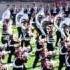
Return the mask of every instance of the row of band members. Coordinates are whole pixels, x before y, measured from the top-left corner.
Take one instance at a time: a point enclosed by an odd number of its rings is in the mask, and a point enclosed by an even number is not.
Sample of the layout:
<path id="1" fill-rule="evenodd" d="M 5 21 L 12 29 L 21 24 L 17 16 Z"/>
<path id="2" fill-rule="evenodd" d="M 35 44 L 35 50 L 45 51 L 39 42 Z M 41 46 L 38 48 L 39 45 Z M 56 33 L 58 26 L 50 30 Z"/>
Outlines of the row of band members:
<path id="1" fill-rule="evenodd" d="M 51 33 L 49 33 L 49 36 L 48 34 L 46 38 L 44 35 L 39 36 L 39 34 L 36 38 L 36 45 L 37 49 L 35 53 L 35 59 L 33 64 L 33 68 L 35 68 L 37 63 L 40 58 L 42 60 L 40 61 L 41 63 L 42 70 L 53 70 L 53 64 L 51 60 L 53 59 L 51 59 L 55 54 L 56 56 L 56 53 L 53 48 L 53 44 L 51 40 L 51 36 L 52 38 Z M 10 53 L 8 52 L 9 53 L 8 62 L 9 63 L 11 63 L 11 56 L 14 55 L 15 55 L 15 62 L 13 63 L 14 67 L 13 65 L 13 70 L 26 70 L 25 64 L 27 61 L 28 53 L 31 52 L 31 47 L 27 47 L 30 45 L 29 40 L 24 40 L 24 42 L 22 38 L 22 40 L 24 44 L 23 43 L 23 47 L 21 47 L 21 42 L 20 40 L 20 44 L 17 45 L 18 42 L 19 44 L 19 41 L 14 41 L 12 36 L 11 35 L 10 40 L 7 40 L 7 39 L 3 41 L 4 45 L 6 42 L 8 44 L 6 48 L 4 48 L 8 51 L 10 51 Z M 60 69 L 64 66 L 62 65 L 65 64 L 66 70 L 69 70 L 70 69 L 70 65 L 68 64 L 70 64 L 69 59 L 70 61 L 69 57 L 70 59 L 70 54 L 69 56 L 70 52 L 70 45 L 69 36 L 68 36 L 64 39 L 61 38 L 61 51 L 59 55 L 59 66 L 58 70 L 62 70 Z M 3 57 L 3 55 L 7 53 L 4 53 L 4 50 L 3 53 L 1 49 L 1 57 Z M 50 42 L 47 41 L 47 38 L 50 38 Z M 16 47 L 12 44 L 16 44 L 17 47 Z M 66 32 L 68 30 L 66 27 Z"/>
<path id="2" fill-rule="evenodd" d="M 46 26 L 47 30 L 47 36 L 41 35 L 40 31 L 39 31 L 37 27 L 36 30 L 37 30 L 39 34 L 36 38 L 36 45 L 37 49 L 35 53 L 35 60 L 33 64 L 33 67 L 34 69 L 40 57 L 41 61 L 42 70 L 46 69 L 44 70 L 52 70 L 53 69 L 53 65 L 51 61 L 52 56 L 56 55 L 55 51 L 54 53 L 53 42 L 52 27 L 54 25 L 50 24 L 52 25 L 48 25 Z M 30 36 L 27 35 L 29 35 L 26 31 L 27 36 L 25 37 L 27 38 L 22 38 L 22 40 L 20 41 L 20 45 L 18 45 L 19 47 L 15 48 L 13 44 L 18 43 L 19 43 L 17 40 L 16 42 L 14 41 L 12 36 L 9 38 L 1 40 L 3 41 L 3 44 L 7 44 L 6 49 L 8 52 L 10 49 L 11 52 L 9 54 L 8 63 L 11 63 L 11 56 L 14 55 L 14 52 L 16 56 L 13 68 L 13 70 L 26 70 L 26 68 L 24 64 L 26 63 L 27 59 L 27 55 L 30 51 L 31 53 L 32 48 L 30 46 L 30 42 L 29 44 L 30 40 Z M 66 37 L 65 38 L 61 38 L 61 51 L 59 55 L 59 70 L 61 70 L 61 67 L 62 69 L 64 62 L 66 65 L 66 70 L 69 70 L 70 68 L 69 63 L 70 65 L 69 58 L 70 54 L 69 56 L 70 49 L 69 45 L 70 47 L 69 35 L 69 31 L 68 26 L 66 26 L 64 27 L 65 31 L 64 32 L 66 33 Z M 4 34 L 3 34 L 5 38 L 6 33 L 5 36 Z M 23 47 L 20 47 L 21 45 Z M 25 23 L 24 21 L 23 24 Z M 2 51 L 1 52 L 2 54 Z"/>
<path id="3" fill-rule="evenodd" d="M 18 30 L 18 34 L 19 34 L 18 38 L 21 37 L 21 41 L 19 47 L 19 49 L 18 47 L 16 51 L 15 48 L 12 44 L 17 43 L 19 43 L 14 41 L 13 42 L 13 38 L 11 35 L 11 38 L 9 33 L 10 31 L 9 32 L 7 31 L 9 26 L 8 25 L 10 16 L 9 17 L 7 16 L 10 15 L 10 13 L 9 10 L 7 13 L 9 14 L 7 15 L 5 16 L 3 16 L 3 24 L 4 22 L 3 27 L 3 33 L 2 42 L 6 48 L 7 52 L 8 51 L 10 50 L 11 52 L 9 54 L 8 63 L 11 63 L 11 57 L 15 52 L 16 54 L 16 58 L 14 64 L 13 63 L 14 67 L 13 70 L 26 70 L 26 69 L 25 65 L 24 65 L 27 60 L 26 52 L 27 53 L 31 52 L 32 49 L 30 45 L 30 39 L 32 36 L 31 32 L 30 29 L 31 31 L 29 24 L 31 22 L 26 19 L 28 19 L 27 15 L 29 14 L 27 14 L 27 10 L 24 10 L 24 14 L 22 10 L 22 14 L 23 15 L 19 16 L 18 20 L 21 16 L 21 20 L 22 25 L 20 24 L 19 25 L 17 28 Z M 53 23 L 49 22 L 46 22 L 43 28 L 41 30 L 41 26 L 40 28 L 39 24 L 38 25 L 34 24 L 31 25 L 34 26 L 36 30 L 39 34 L 38 36 L 37 34 L 36 41 L 36 45 L 37 49 L 35 55 L 36 58 L 35 59 L 33 66 L 34 69 L 36 65 L 36 62 L 37 64 L 39 58 L 41 58 L 41 65 L 43 70 L 45 69 L 46 70 L 52 70 L 53 68 L 53 64 L 51 62 L 51 55 L 52 57 L 54 53 L 53 40 L 54 42 L 53 35 L 53 28 L 52 30 L 53 26 L 54 28 Z M 61 34 L 62 36 L 62 32 L 59 30 L 57 31 L 57 35 L 61 40 L 61 52 L 59 56 L 59 60 L 60 62 L 59 66 L 59 70 L 61 70 L 62 66 L 63 68 L 63 63 L 67 64 L 66 65 L 66 70 L 69 70 L 70 68 L 69 63 L 70 65 L 69 60 L 69 50 L 70 52 L 69 47 L 69 41 L 70 43 L 69 38 L 69 23 L 66 21 L 69 21 L 69 18 L 65 18 L 65 17 L 62 19 L 66 20 L 61 24 L 67 24 L 63 26 L 63 28 L 64 34 L 62 38 Z M 37 16 L 37 19 L 38 20 L 39 20 L 39 22 L 40 24 L 41 20 L 41 13 L 43 12 L 41 12 L 39 16 L 38 14 L 39 18 L 39 19 L 38 18 Z M 33 11 L 33 9 L 29 15 L 30 16 L 31 16 L 29 19 L 30 21 L 31 19 L 31 17 L 34 18 L 32 17 L 33 13 L 34 13 Z M 24 51 L 24 48 L 26 45 L 26 49 Z M 69 15 L 69 13 L 67 10 L 67 14 Z M 54 17 L 56 13 L 54 13 L 53 15 Z M 17 19 L 17 23 L 19 23 L 19 20 L 18 21 Z M 23 28 L 22 30 L 21 25 Z M 35 13 L 36 17 L 37 15 Z M 44 9 L 41 10 L 43 11 Z M 34 31 L 33 29 L 32 31 Z M 64 59 L 65 58 L 67 59 Z"/>
<path id="4" fill-rule="evenodd" d="M 70 11 L 70 7 L 69 4 L 67 4 L 64 6 L 61 5 L 59 6 L 54 5 L 53 7 L 47 7 L 45 8 L 41 5 L 37 7 L 35 4 L 32 4 L 32 5 L 31 9 L 28 4 L 26 8 L 24 8 L 24 7 L 20 5 L 20 8 L 17 8 L 14 4 L 11 8 L 10 5 L 7 5 L 6 10 L 3 14 L 4 14 L 7 15 L 8 18 L 11 17 L 13 21 L 13 24 L 15 24 L 17 22 L 16 17 L 17 19 L 16 15 L 20 14 L 18 13 L 22 11 L 20 10 L 24 11 L 25 10 L 28 15 L 29 19 L 31 19 L 33 13 L 38 13 L 43 7 L 45 14 L 51 13 L 50 14 L 54 16 L 59 13 L 63 12 L 67 15 L 65 16 L 68 16 Z M 5 18 L 7 18 L 3 15 L 2 16 L 2 20 Z M 8 14 L 6 14 L 6 13 L 7 13 Z M 19 19 L 19 18 L 18 17 L 18 19 Z M 15 23 L 14 23 L 14 22 L 15 22 Z"/>

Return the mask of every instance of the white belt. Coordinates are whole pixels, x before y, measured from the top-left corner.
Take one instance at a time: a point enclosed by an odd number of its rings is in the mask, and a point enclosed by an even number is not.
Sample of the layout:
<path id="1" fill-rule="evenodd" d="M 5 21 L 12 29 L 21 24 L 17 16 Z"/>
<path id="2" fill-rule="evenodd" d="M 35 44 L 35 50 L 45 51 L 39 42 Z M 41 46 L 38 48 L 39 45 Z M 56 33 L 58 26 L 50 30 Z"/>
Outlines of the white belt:
<path id="1" fill-rule="evenodd" d="M 65 53 L 60 52 L 61 55 L 64 55 L 69 54 L 67 52 Z"/>
<path id="2" fill-rule="evenodd" d="M 23 68 L 23 65 L 18 66 L 13 63 L 13 67 L 18 68 Z"/>

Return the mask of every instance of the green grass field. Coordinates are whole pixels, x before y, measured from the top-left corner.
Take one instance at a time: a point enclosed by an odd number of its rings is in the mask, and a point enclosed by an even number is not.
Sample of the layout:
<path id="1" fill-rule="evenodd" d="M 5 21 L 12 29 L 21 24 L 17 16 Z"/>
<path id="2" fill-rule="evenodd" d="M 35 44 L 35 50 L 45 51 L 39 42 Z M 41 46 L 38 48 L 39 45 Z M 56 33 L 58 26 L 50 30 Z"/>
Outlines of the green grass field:
<path id="1" fill-rule="evenodd" d="M 41 62 L 38 62 L 37 67 L 34 69 L 32 67 L 33 62 L 35 57 L 33 52 L 28 59 L 28 62 L 26 64 L 27 70 L 37 70 L 41 70 L 40 63 Z M 54 64 L 54 70 L 58 70 L 59 60 L 58 61 L 59 56 L 57 56 L 59 55 L 55 56 L 54 60 L 53 58 Z M 15 26 L 12 27 L 14 36 L 17 36 L 17 30 Z M 2 30 L 2 24 L 0 24 L 0 46 L 2 43 L 1 42 Z M 34 41 L 35 40 L 31 39 L 31 44 L 32 42 L 33 49 L 35 49 L 35 46 Z M 8 54 L 7 56 L 6 54 L 4 61 L 3 59 L 3 63 L 7 63 Z M 59 53 L 59 48 L 56 48 L 55 50 L 58 55 Z M 8 70 L 12 70 L 12 67 L 10 66 L 8 66 Z M 14 58 L 11 59 L 14 60 Z M 64 70 L 64 68 L 62 69 Z"/>

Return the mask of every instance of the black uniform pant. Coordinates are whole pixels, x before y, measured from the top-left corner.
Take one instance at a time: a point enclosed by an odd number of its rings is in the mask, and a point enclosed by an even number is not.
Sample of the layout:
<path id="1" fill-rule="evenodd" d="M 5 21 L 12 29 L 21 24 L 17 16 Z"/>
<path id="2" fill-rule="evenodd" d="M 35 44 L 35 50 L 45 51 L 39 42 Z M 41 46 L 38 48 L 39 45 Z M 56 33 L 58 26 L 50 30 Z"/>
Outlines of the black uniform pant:
<path id="1" fill-rule="evenodd" d="M 56 13 L 54 13 L 51 15 L 55 16 L 58 14 Z"/>
<path id="2" fill-rule="evenodd" d="M 69 11 L 65 11 L 66 17 L 68 17 L 69 13 Z"/>
<path id="3" fill-rule="evenodd" d="M 48 51 L 53 51 L 54 49 L 53 44 L 51 43 L 47 43 L 47 47 Z"/>
<path id="4" fill-rule="evenodd" d="M 57 45 L 59 41 L 59 40 L 61 37 L 61 33 L 58 31 L 56 31 L 56 42 L 55 46 L 59 46 Z"/>
<path id="5" fill-rule="evenodd" d="M 13 68 L 13 70 L 23 70 L 23 68 Z"/>
<path id="6" fill-rule="evenodd" d="M 65 55 L 61 55 L 60 53 L 59 58 L 59 65 L 58 70 L 61 70 L 65 62 Z"/>
<path id="7" fill-rule="evenodd" d="M 16 25 L 15 18 L 16 18 L 16 14 L 12 14 L 11 17 L 12 21 L 13 21 L 12 25 Z"/>
<path id="8" fill-rule="evenodd" d="M 23 33 L 21 27 L 17 27 L 18 34 L 18 38 L 22 37 L 23 39 Z M 24 41 L 22 39 L 21 44 L 22 48 L 23 47 L 23 43 Z"/>
<path id="9" fill-rule="evenodd" d="M 6 62 L 11 63 L 11 59 L 13 54 L 14 56 L 15 48 L 16 47 L 11 46 L 13 47 L 7 47 L 7 51 L 8 51 L 12 52 L 10 54 L 9 52 L 8 61 Z"/>
<path id="10" fill-rule="evenodd" d="M 37 63 L 38 63 L 39 57 L 40 52 L 35 51 L 37 52 L 35 54 L 35 59 L 33 64 L 33 68 L 35 68 Z"/>
<path id="11" fill-rule="evenodd" d="M 20 36 L 24 36 L 23 35 L 21 28 L 22 27 L 17 27 L 18 35 L 18 39 Z"/>

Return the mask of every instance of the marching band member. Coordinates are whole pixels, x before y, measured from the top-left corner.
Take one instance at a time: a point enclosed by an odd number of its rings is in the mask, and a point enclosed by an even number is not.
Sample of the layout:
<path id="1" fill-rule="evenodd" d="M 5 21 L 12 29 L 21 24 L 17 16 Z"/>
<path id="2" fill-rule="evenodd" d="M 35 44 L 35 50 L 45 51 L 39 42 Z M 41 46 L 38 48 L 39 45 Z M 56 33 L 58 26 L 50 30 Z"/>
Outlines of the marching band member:
<path id="1" fill-rule="evenodd" d="M 2 35 L 1 39 L 3 44 L 7 44 L 8 47 L 8 44 L 10 37 L 12 34 L 12 28 L 11 30 L 12 25 L 9 21 L 9 19 L 5 19 L 4 21 L 5 21 L 3 25 L 2 31 Z"/>
<path id="2" fill-rule="evenodd" d="M 61 70 L 63 66 L 64 63 L 65 65 L 65 57 L 67 53 L 69 40 L 69 31 L 67 27 L 65 30 L 65 32 L 67 35 L 64 39 L 63 37 L 63 41 L 61 43 L 61 51 L 59 57 L 59 66 L 58 70 Z"/>
<path id="3" fill-rule="evenodd" d="M 54 40 L 53 37 L 53 33 L 52 35 L 53 31 L 53 27 L 52 26 L 54 25 L 48 25 L 47 27 L 46 25 L 47 35 L 47 47 L 48 51 L 53 51 L 54 50 L 53 45 Z"/>
<path id="4" fill-rule="evenodd" d="M 42 49 L 40 57 L 41 57 L 41 62 L 42 70 L 53 70 L 53 63 L 51 61 L 51 55 L 52 57 L 55 52 L 53 51 L 48 51 L 48 49 L 46 47 L 47 44 L 46 41 L 47 43 L 46 38 L 44 38 L 44 40 L 42 42 L 42 48 L 44 49 Z"/>
<path id="5" fill-rule="evenodd" d="M 30 7 L 29 15 L 29 19 L 30 21 L 33 14 L 37 14 L 37 8 L 34 2 L 31 8 Z"/>
<path id="6" fill-rule="evenodd" d="M 7 28 L 7 32 L 10 34 L 12 34 L 12 22 L 10 18 L 11 15 L 9 7 L 8 7 L 6 11 L 3 13 L 2 18 L 3 25 L 6 24 Z"/>
<path id="7" fill-rule="evenodd" d="M 19 47 L 15 50 L 15 54 L 16 58 L 14 63 L 13 64 L 13 70 L 26 70 L 25 63 L 27 62 L 28 56 L 28 55 L 30 48 L 26 48 L 25 46 L 23 47 Z M 18 44 L 18 46 L 19 46 L 19 45 Z"/>
<path id="8" fill-rule="evenodd" d="M 43 8 L 40 10 L 39 11 L 36 15 L 35 20 L 36 20 L 36 24 L 37 28 L 41 31 L 41 33 L 45 35 L 45 33 L 41 25 L 41 21 L 44 16 L 45 18 L 44 9 Z"/>
<path id="9" fill-rule="evenodd" d="M 9 54 L 11 52 L 7 51 L 6 51 L 1 48 L 0 49 L 0 70 L 7 70 L 7 68 L 3 62 L 2 63 L 2 59 L 4 59 L 5 55 Z"/>
<path id="10" fill-rule="evenodd" d="M 25 15 L 25 17 L 24 16 L 20 19 L 20 22 L 23 25 L 21 26 L 21 30 L 22 30 L 22 42 L 21 42 L 21 46 L 23 47 L 23 42 L 25 42 L 26 46 L 28 46 L 30 44 L 29 42 L 30 42 L 30 35 L 29 35 L 29 25 L 31 24 L 29 23 L 29 18 L 28 18 L 28 15 Z M 26 18 L 25 18 L 26 17 Z"/>
<path id="11" fill-rule="evenodd" d="M 22 16 L 23 18 L 24 9 L 22 7 L 22 10 L 18 12 L 16 16 L 16 21 L 15 19 L 16 22 L 18 34 L 18 37 L 19 39 L 22 34 L 21 27 L 21 25 L 20 20 Z"/>
<path id="12" fill-rule="evenodd" d="M 57 30 L 56 33 L 56 41 L 55 46 L 58 46 L 59 39 L 61 39 L 61 33 L 59 29 L 60 24 L 63 18 L 63 15 L 65 14 L 60 13 L 54 17 L 54 25 Z"/>
<path id="13" fill-rule="evenodd" d="M 65 63 L 65 56 L 67 53 L 67 46 L 63 46 L 65 45 L 61 46 L 61 51 L 59 55 L 59 65 L 58 70 L 61 70 L 63 66 Z M 63 44 L 64 44 L 64 43 L 63 42 Z"/>
<path id="14" fill-rule="evenodd" d="M 5 49 L 8 51 L 10 51 L 8 58 L 8 61 L 6 62 L 11 63 L 12 54 L 13 56 L 15 52 L 15 46 L 17 46 L 17 44 L 21 41 L 16 41 L 19 39 L 12 37 L 14 36 L 11 36 L 9 41 L 8 44 L 7 48 Z"/>
<path id="15" fill-rule="evenodd" d="M 9 5 L 7 5 L 7 8 L 5 12 L 3 13 L 2 18 L 2 22 L 6 21 L 4 20 L 6 19 L 10 19 L 10 14 L 11 16 L 10 12 Z"/>
<path id="16" fill-rule="evenodd" d="M 16 24 L 15 18 L 16 19 L 17 10 L 15 5 L 14 4 L 10 10 L 11 16 L 11 17 L 13 24 L 12 22 L 13 25 Z"/>
<path id="17" fill-rule="evenodd" d="M 63 22 L 62 20 L 59 27 L 62 37 L 62 38 L 65 37 L 67 36 L 65 35 L 63 27 L 69 27 L 70 25 L 70 18 L 65 18 Z"/>
<path id="18" fill-rule="evenodd" d="M 35 68 L 37 63 L 40 58 L 41 53 L 43 49 L 42 45 L 43 47 L 42 41 L 44 40 L 44 36 L 42 34 L 42 38 L 41 40 L 39 36 L 37 37 L 36 46 L 37 49 L 35 53 L 35 59 L 33 64 L 33 68 Z"/>
<path id="19" fill-rule="evenodd" d="M 67 54 L 65 56 L 65 61 L 66 69 L 64 70 L 70 70 L 70 60 L 69 62 L 70 58 L 70 35 L 67 39 L 66 37 L 66 42 L 67 50 Z"/>

